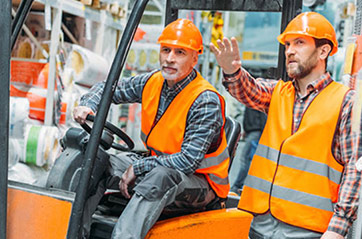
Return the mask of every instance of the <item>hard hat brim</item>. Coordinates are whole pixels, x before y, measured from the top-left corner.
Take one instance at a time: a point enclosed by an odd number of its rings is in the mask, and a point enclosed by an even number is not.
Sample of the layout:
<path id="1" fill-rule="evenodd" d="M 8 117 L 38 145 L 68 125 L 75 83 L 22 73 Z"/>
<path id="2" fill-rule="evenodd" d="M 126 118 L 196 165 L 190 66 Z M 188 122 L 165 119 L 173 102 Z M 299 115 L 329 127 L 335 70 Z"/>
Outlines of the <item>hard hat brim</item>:
<path id="1" fill-rule="evenodd" d="M 285 40 L 287 36 L 308 36 L 317 39 L 325 39 L 329 40 L 329 39 L 321 37 L 320 38 L 315 36 L 311 34 L 305 33 L 307 32 L 294 31 L 290 31 L 287 33 L 283 33 L 278 36 L 277 39 L 282 45 L 285 45 Z M 334 42 L 331 41 L 333 45 L 333 49 L 331 51 L 330 56 L 334 55 L 338 50 L 338 46 L 336 46 Z"/>
<path id="2" fill-rule="evenodd" d="M 162 47 L 162 45 L 173 46 L 184 48 L 190 49 L 196 51 L 197 51 L 198 54 L 202 54 L 203 52 L 203 47 L 200 48 L 202 49 L 198 49 L 191 47 L 188 45 L 180 43 L 178 40 L 164 40 L 156 42 L 161 45 Z"/>

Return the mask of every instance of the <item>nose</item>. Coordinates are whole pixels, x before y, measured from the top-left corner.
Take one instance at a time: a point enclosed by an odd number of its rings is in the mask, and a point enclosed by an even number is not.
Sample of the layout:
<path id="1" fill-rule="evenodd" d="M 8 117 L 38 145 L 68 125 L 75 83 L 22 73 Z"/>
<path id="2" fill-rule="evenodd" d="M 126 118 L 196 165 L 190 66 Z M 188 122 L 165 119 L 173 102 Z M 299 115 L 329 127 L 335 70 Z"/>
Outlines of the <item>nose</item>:
<path id="1" fill-rule="evenodd" d="M 174 62 L 175 60 L 175 54 L 174 50 L 172 50 L 167 54 L 166 61 L 169 62 Z"/>
<path id="2" fill-rule="evenodd" d="M 289 45 L 285 47 L 285 55 L 288 56 L 294 54 L 295 54 L 295 50 L 293 46 L 292 45 L 291 43 L 290 45 Z"/>

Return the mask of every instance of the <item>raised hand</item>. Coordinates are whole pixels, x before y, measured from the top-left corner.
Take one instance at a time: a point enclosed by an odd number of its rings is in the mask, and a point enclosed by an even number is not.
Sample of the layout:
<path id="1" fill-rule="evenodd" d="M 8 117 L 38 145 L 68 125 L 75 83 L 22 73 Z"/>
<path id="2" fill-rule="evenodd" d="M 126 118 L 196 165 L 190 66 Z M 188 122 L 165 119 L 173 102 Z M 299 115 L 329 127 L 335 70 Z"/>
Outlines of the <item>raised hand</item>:
<path id="1" fill-rule="evenodd" d="M 233 37 L 229 40 L 228 38 L 223 38 L 223 41 L 219 40 L 217 40 L 218 48 L 212 43 L 210 43 L 210 49 L 214 54 L 218 63 L 222 69 L 223 69 L 224 73 L 229 74 L 235 73 L 241 66 L 241 62 L 237 40 Z"/>

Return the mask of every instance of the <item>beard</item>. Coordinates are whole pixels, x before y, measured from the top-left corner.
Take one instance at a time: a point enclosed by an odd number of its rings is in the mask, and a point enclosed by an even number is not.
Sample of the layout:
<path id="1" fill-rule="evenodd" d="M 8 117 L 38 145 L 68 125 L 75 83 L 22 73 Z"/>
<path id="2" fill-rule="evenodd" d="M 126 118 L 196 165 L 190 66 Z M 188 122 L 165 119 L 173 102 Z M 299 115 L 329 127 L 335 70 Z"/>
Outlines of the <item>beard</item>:
<path id="1" fill-rule="evenodd" d="M 172 74 L 170 74 L 162 70 L 161 69 L 161 73 L 164 79 L 172 81 L 174 81 L 180 78 L 180 73 Z"/>
<path id="2" fill-rule="evenodd" d="M 181 76 L 182 75 L 180 71 L 179 72 L 179 68 L 174 65 L 168 65 L 166 64 L 161 66 L 161 73 L 164 79 L 171 81 L 175 81 L 179 79 Z M 171 70 L 172 69 L 174 70 Z"/>
<path id="3" fill-rule="evenodd" d="M 317 50 L 316 50 L 306 59 L 307 60 L 295 62 L 297 63 L 297 66 L 291 66 L 288 64 L 287 63 L 286 69 L 289 77 L 293 79 L 299 79 L 303 78 L 311 73 L 314 68 L 316 67 L 318 60 L 316 56 L 317 56 Z"/>

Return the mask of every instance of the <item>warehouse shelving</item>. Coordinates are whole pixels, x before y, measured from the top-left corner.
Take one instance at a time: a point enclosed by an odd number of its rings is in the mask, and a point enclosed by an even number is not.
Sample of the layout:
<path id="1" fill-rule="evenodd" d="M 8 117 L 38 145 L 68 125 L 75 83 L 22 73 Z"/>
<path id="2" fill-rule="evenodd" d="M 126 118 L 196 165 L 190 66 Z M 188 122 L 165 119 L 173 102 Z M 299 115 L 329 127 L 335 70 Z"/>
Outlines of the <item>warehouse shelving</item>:
<path id="1" fill-rule="evenodd" d="M 113 16 L 110 12 L 102 9 L 94 9 L 85 5 L 79 1 L 71 0 L 35 0 L 34 4 L 43 5 L 46 25 L 51 23 L 51 37 L 50 41 L 49 64 L 50 65 L 48 79 L 48 91 L 46 103 L 45 116 L 44 125 L 53 125 L 53 119 L 54 92 L 55 84 L 56 60 L 57 49 L 59 45 L 59 41 L 61 30 L 62 16 L 64 12 L 86 19 L 86 21 L 96 22 L 100 24 L 99 34 L 97 34 L 97 38 L 103 37 L 105 27 L 109 27 L 115 30 L 122 32 L 125 24 L 125 19 Z M 127 9 L 128 7 L 128 0 L 123 0 L 121 6 L 122 8 Z M 97 48 L 101 50 L 103 41 L 101 41 L 101 46 Z M 52 10 L 54 14 L 50 14 Z"/>
<path id="2" fill-rule="evenodd" d="M 124 24 L 121 19 L 113 16 L 108 12 L 104 10 L 100 10 L 94 9 L 84 5 L 83 3 L 73 0 L 37 0 L 35 1 L 54 8 L 62 9 L 62 11 L 72 14 L 76 16 L 82 17 L 92 21 L 101 23 L 102 21 L 106 25 L 115 29 L 119 30 L 123 30 Z M 127 0 L 125 0 L 123 6 L 127 6 Z M 104 13 L 104 21 L 102 18 Z"/>

